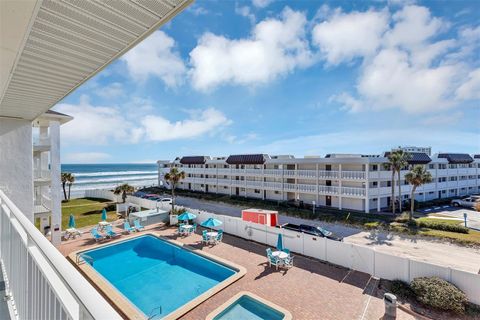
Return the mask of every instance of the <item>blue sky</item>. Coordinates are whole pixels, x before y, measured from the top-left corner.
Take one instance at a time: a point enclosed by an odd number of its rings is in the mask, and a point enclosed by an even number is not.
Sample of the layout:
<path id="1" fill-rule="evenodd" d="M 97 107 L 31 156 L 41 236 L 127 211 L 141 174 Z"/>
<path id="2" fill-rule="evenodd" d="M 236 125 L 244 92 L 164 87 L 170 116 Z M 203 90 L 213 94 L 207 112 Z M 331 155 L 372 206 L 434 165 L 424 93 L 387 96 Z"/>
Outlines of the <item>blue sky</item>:
<path id="1" fill-rule="evenodd" d="M 76 119 L 62 127 L 62 163 L 152 162 L 184 155 L 224 155 L 242 153 L 292 154 L 297 156 L 333 153 L 379 153 L 398 145 L 429 145 L 436 151 L 480 153 L 480 12 L 477 1 L 273 1 L 265 0 L 243 1 L 198 1 L 63 100 L 54 109 L 73 115 Z"/>

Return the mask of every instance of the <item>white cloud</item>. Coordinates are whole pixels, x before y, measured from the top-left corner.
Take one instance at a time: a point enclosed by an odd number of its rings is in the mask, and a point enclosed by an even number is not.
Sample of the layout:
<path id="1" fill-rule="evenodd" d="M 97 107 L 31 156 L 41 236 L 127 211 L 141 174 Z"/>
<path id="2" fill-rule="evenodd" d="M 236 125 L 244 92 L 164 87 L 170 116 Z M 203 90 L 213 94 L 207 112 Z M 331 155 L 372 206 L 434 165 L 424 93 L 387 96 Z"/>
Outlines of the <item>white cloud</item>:
<path id="1" fill-rule="evenodd" d="M 62 140 L 71 143 L 105 144 L 112 141 L 127 143 L 128 142 L 137 142 L 138 135 L 134 133 L 134 126 L 122 113 L 118 108 L 110 106 L 94 106 L 89 103 L 87 95 L 82 97 L 78 105 L 64 103 L 57 105 L 55 109 L 60 112 L 71 115 L 75 119 L 61 126 Z"/>
<path id="2" fill-rule="evenodd" d="M 95 90 L 95 94 L 101 97 L 108 99 L 112 99 L 123 96 L 125 94 L 124 91 L 122 84 L 118 82 L 114 82 L 104 87 L 100 87 Z"/>
<path id="3" fill-rule="evenodd" d="M 154 141 L 162 141 L 191 138 L 196 137 L 207 133 L 216 131 L 230 124 L 231 122 L 223 113 L 213 108 L 209 108 L 196 115 L 192 114 L 193 117 L 182 121 L 172 122 L 160 116 L 156 116 L 150 115 L 143 118 L 142 123 L 147 139 Z"/>
<path id="4" fill-rule="evenodd" d="M 356 93 L 339 93 L 332 96 L 331 101 L 339 103 L 346 109 L 353 111 L 373 109 L 398 108 L 410 113 L 421 113 L 432 112 L 457 106 L 459 99 L 469 99 L 470 93 L 476 85 L 476 76 L 471 74 L 468 82 L 461 85 L 467 78 L 469 68 L 463 59 L 474 52 L 473 46 L 480 33 L 480 28 L 462 28 L 458 39 L 436 39 L 450 27 L 450 23 L 432 16 L 428 8 L 412 5 L 402 7 L 392 15 L 384 11 L 372 11 L 343 13 L 339 10 L 323 10 L 324 20 L 313 28 L 313 41 L 320 49 L 321 54 L 327 65 L 336 65 L 350 62 L 355 58 L 360 58 L 359 74 L 356 85 Z"/>
<path id="5" fill-rule="evenodd" d="M 170 37 L 162 31 L 156 31 L 146 39 L 139 44 L 124 55 L 120 59 L 126 62 L 128 71 L 133 78 L 139 81 L 145 81 L 150 76 L 159 77 L 168 87 L 175 87 L 179 85 L 184 81 L 184 77 L 186 73 L 186 67 L 178 52 L 174 51 L 175 43 L 174 39 Z"/>
<path id="6" fill-rule="evenodd" d="M 357 112 L 363 110 L 364 107 L 362 101 L 356 99 L 349 94 L 345 92 L 342 93 L 337 95 L 334 95 L 330 97 L 329 102 L 334 102 L 338 103 L 342 105 L 344 109 L 353 112 Z"/>
<path id="7" fill-rule="evenodd" d="M 252 0 L 252 3 L 255 7 L 260 8 L 264 8 L 271 4 L 274 0 Z"/>
<path id="8" fill-rule="evenodd" d="M 476 99 L 480 99 L 480 68 L 479 68 L 469 73 L 467 80 L 456 90 L 456 97 L 462 100 Z"/>
<path id="9" fill-rule="evenodd" d="M 235 13 L 241 16 L 248 18 L 250 22 L 253 26 L 254 23 L 255 25 L 256 19 L 255 15 L 251 11 L 249 6 L 243 6 L 239 7 L 236 3 L 235 8 Z"/>
<path id="10" fill-rule="evenodd" d="M 60 104 L 55 107 L 57 111 L 71 115 L 75 118 L 61 127 L 62 135 L 62 141 L 68 144 L 104 145 L 110 143 L 120 143 L 125 144 L 136 143 L 143 140 L 158 141 L 165 141 L 197 137 L 209 133 L 214 134 L 232 122 L 221 112 L 214 108 L 209 108 L 202 110 L 189 111 L 188 118 L 174 122 L 157 115 L 151 115 L 136 117 L 128 117 L 122 108 L 114 106 L 94 106 L 90 104 L 87 96 L 82 96 L 79 105 L 67 104 Z"/>
<path id="11" fill-rule="evenodd" d="M 80 153 L 69 153 L 65 155 L 65 159 L 61 160 L 64 162 L 67 163 L 98 163 L 106 160 L 110 158 L 110 155 L 106 153 L 98 152 L 82 152 Z"/>
<path id="12" fill-rule="evenodd" d="M 358 81 L 358 91 L 363 98 L 374 108 L 400 108 L 410 113 L 432 111 L 446 108 L 451 106 L 452 102 L 449 98 L 454 79 L 458 71 L 456 67 L 449 65 L 432 68 L 417 68 L 410 63 L 408 53 L 397 49 L 383 49 L 370 63 L 366 65 Z"/>
<path id="13" fill-rule="evenodd" d="M 319 47 L 323 57 L 329 64 L 336 65 L 342 62 L 349 62 L 354 58 L 368 56 L 374 54 L 380 45 L 382 34 L 388 29 L 388 21 L 389 15 L 387 11 L 378 11 L 354 12 L 346 14 L 336 10 L 327 20 L 318 24 L 313 28 L 312 35 L 312 39 L 314 44 Z"/>
<path id="14" fill-rule="evenodd" d="M 432 17 L 428 8 L 419 6 L 411 5 L 413 6 L 407 6 L 396 12 L 393 16 L 394 27 L 386 33 L 385 38 L 386 43 L 390 46 L 400 46 L 409 49 L 411 49 L 422 44 L 443 29 L 447 28 L 448 25 L 440 19 Z"/>
<path id="15" fill-rule="evenodd" d="M 192 68 L 190 72 L 193 85 L 197 90 L 209 90 L 225 83 L 248 85 L 264 84 L 292 71 L 297 68 L 306 67 L 312 63 L 312 57 L 305 34 L 306 17 L 304 13 L 297 12 L 285 7 L 279 19 L 267 19 L 260 22 L 253 28 L 251 38 L 233 40 L 207 32 L 200 38 L 197 46 L 191 51 L 190 55 Z"/>

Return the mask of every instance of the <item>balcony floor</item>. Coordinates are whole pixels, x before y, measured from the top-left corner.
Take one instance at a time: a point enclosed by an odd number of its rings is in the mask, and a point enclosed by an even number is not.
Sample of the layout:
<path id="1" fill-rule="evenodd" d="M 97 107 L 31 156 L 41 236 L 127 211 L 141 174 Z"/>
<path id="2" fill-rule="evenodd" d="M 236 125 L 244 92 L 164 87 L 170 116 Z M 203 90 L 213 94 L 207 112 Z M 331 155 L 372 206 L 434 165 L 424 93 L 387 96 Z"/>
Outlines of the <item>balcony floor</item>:
<path id="1" fill-rule="evenodd" d="M 3 279 L 3 275 L 1 271 L 0 274 L 0 297 L 3 299 L 0 299 L 0 319 L 11 320 L 8 308 L 7 303 L 8 302 L 4 301 L 3 297 L 5 297 L 5 283 Z"/>

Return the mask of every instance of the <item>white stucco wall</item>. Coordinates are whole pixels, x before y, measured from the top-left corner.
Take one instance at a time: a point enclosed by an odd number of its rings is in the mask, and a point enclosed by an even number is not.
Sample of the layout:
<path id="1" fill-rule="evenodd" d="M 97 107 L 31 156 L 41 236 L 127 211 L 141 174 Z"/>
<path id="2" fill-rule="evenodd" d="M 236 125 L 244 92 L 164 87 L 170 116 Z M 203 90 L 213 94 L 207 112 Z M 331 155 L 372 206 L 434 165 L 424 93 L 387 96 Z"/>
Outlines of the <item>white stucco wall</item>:
<path id="1" fill-rule="evenodd" d="M 31 121 L 0 118 L 0 187 L 5 193 L 26 216 L 33 222 L 33 165 L 32 142 L 32 126 Z"/>

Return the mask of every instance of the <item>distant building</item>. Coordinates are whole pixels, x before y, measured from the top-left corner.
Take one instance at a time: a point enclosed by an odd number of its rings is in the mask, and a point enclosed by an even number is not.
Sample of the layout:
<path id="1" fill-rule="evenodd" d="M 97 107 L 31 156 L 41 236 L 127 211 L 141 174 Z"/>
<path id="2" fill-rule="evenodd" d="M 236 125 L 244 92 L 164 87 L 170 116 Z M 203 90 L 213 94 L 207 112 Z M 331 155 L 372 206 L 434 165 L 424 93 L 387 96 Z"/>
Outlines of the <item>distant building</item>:
<path id="1" fill-rule="evenodd" d="M 380 155 L 329 154 L 324 157 L 313 157 L 297 158 L 288 155 L 272 156 L 264 154 L 234 155 L 226 157 L 192 156 L 177 158 L 173 161 L 158 161 L 159 171 L 159 185 L 169 185 L 163 176 L 174 166 L 186 173 L 186 178 L 176 186 L 181 189 L 276 201 L 302 201 L 307 204 L 367 212 L 384 210 L 390 206 L 391 198 L 391 172 L 383 165 L 388 162 L 387 153 Z M 426 166 L 433 176 L 432 183 L 421 186 L 416 190 L 415 199 L 421 201 L 466 195 L 480 192 L 480 158 L 474 158 L 467 154 L 443 153 L 431 157 L 426 153 L 413 152 L 408 167 L 418 164 Z M 409 200 L 411 188 L 403 178 L 408 168 L 401 171 L 402 200 Z"/>
<path id="2" fill-rule="evenodd" d="M 391 151 L 399 150 L 403 150 L 407 152 L 411 152 L 424 153 L 430 156 L 432 155 L 431 151 L 431 147 L 426 147 L 408 146 L 400 146 L 396 148 L 391 149 L 393 150 Z"/>

